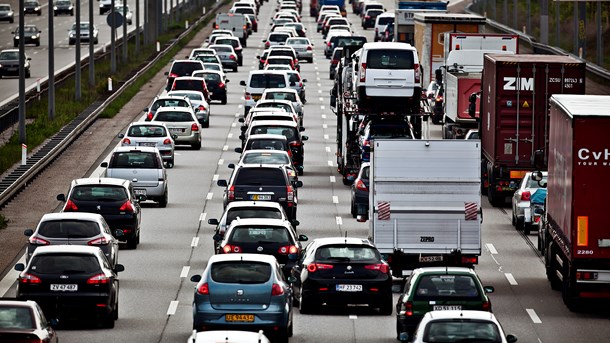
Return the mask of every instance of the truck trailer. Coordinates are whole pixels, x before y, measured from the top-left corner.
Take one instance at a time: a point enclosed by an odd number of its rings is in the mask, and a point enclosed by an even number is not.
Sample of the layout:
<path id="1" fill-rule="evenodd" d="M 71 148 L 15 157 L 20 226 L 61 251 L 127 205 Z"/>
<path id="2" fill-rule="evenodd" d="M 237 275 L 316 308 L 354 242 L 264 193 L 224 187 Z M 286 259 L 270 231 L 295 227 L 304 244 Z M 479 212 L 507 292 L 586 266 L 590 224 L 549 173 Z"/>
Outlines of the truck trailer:
<path id="1" fill-rule="evenodd" d="M 414 18 L 415 13 L 431 12 L 438 13 L 446 13 L 448 3 L 443 1 L 433 0 L 435 1 L 396 1 L 395 6 L 395 10 L 394 33 L 395 41 L 399 42 L 408 43 L 414 46 L 414 27 L 415 23 Z"/>

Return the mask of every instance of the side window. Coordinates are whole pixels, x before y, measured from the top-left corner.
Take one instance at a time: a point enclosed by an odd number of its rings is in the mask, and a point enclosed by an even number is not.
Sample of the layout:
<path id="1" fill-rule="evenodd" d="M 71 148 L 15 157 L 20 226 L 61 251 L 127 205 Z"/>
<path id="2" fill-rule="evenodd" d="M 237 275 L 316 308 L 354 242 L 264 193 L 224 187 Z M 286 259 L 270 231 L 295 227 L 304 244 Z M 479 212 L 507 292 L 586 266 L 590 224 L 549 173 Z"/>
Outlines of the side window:
<path id="1" fill-rule="evenodd" d="M 101 261 L 102 264 L 104 268 L 108 269 L 112 269 L 112 268 L 109 263 L 105 255 L 100 251 L 98 253 L 98 260 Z"/>
<path id="2" fill-rule="evenodd" d="M 38 304 L 36 304 L 35 312 L 35 316 L 37 317 L 40 322 L 42 328 L 45 328 L 49 326 L 49 324 L 42 310 Z"/>

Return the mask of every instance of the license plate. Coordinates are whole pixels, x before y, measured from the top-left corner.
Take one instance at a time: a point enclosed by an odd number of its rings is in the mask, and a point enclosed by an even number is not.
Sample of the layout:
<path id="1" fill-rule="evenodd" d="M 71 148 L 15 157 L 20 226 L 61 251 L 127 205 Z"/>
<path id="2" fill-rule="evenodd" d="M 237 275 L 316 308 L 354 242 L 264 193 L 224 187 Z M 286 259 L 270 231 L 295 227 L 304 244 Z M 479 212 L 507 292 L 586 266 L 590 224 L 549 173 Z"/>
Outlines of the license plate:
<path id="1" fill-rule="evenodd" d="M 252 314 L 226 314 L 225 317 L 225 321 L 228 322 L 254 322 L 254 315 Z"/>
<path id="2" fill-rule="evenodd" d="M 336 290 L 340 292 L 361 292 L 363 288 L 362 285 L 348 284 L 340 284 L 336 285 Z"/>
<path id="3" fill-rule="evenodd" d="M 443 261 L 443 256 L 420 256 L 419 258 L 419 262 L 436 262 Z"/>
<path id="4" fill-rule="evenodd" d="M 462 310 L 462 306 L 460 305 L 455 305 L 451 306 L 447 305 L 434 305 L 433 308 L 434 311 L 441 311 L 458 310 Z"/>
<path id="5" fill-rule="evenodd" d="M 261 99 L 262 95 L 252 95 L 253 100 L 257 101 Z"/>
<path id="6" fill-rule="evenodd" d="M 171 127 L 170 132 L 175 133 L 180 133 L 184 132 L 184 129 L 178 128 L 172 128 Z"/>
<path id="7" fill-rule="evenodd" d="M 76 284 L 51 284 L 50 286 L 50 290 L 53 291 L 77 291 L 78 289 L 78 285 Z"/>
<path id="8" fill-rule="evenodd" d="M 137 195 L 146 195 L 147 193 L 146 189 L 134 189 L 134 193 Z"/>
<path id="9" fill-rule="evenodd" d="M 156 143 L 154 142 L 141 142 L 140 141 L 139 146 L 156 147 Z"/>
<path id="10" fill-rule="evenodd" d="M 267 195 L 253 194 L 255 195 L 251 195 L 251 200 L 267 201 L 271 200 L 271 195 Z"/>

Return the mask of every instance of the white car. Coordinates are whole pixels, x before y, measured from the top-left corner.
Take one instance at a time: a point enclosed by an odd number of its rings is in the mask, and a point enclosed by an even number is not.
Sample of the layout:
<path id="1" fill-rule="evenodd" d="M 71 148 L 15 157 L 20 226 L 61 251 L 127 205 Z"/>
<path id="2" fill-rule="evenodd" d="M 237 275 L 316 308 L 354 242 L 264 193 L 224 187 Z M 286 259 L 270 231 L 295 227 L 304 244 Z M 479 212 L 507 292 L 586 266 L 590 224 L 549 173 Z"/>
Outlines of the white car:
<path id="1" fill-rule="evenodd" d="M 530 201 L 531 197 L 537 190 L 541 188 L 538 182 L 532 179 L 532 172 L 527 172 L 524 176 L 519 187 L 515 192 L 511 200 L 512 206 L 512 223 L 518 230 L 522 230 L 534 224 L 532 221 L 532 213 L 530 213 Z M 547 182 L 548 172 L 542 172 L 543 178 L 543 182 Z"/>
<path id="2" fill-rule="evenodd" d="M 246 115 L 250 109 L 255 106 L 257 101 L 260 100 L 263 93 L 267 88 L 285 88 L 289 86 L 289 77 L 285 72 L 268 70 L 260 70 L 256 71 L 251 71 L 247 81 L 240 81 L 240 85 L 245 86 L 244 95 L 244 115 Z"/>
<path id="3" fill-rule="evenodd" d="M 80 22 L 80 43 L 88 42 L 92 39 L 94 44 L 98 44 L 98 36 L 99 32 L 96 26 L 93 24 L 93 35 L 91 39 L 89 29 L 91 24 L 88 22 Z M 69 45 L 75 45 L 76 41 L 76 23 L 74 23 L 69 31 L 68 37 Z"/>
<path id="4" fill-rule="evenodd" d="M 304 106 L 300 99 L 298 91 L 292 88 L 282 88 L 278 89 L 270 88 L 264 91 L 262 95 L 261 100 L 286 100 L 291 101 L 299 117 L 302 118 L 304 114 Z"/>
<path id="5" fill-rule="evenodd" d="M 217 331 L 208 331 L 198 332 L 194 329 L 192 335 L 188 338 L 187 343 L 206 343 L 229 342 L 252 343 L 270 343 L 269 339 L 264 334 L 262 330 L 258 332 L 236 331 L 231 330 Z"/>
<path id="6" fill-rule="evenodd" d="M 483 342 L 506 343 L 512 343 L 517 341 L 517 337 L 510 334 L 506 335 L 501 325 L 492 312 L 485 311 L 463 310 L 448 310 L 444 311 L 431 311 L 426 313 L 418 325 L 412 338 L 405 333 L 401 334 L 400 341 L 405 342 L 409 341 L 413 343 L 440 342 Z"/>

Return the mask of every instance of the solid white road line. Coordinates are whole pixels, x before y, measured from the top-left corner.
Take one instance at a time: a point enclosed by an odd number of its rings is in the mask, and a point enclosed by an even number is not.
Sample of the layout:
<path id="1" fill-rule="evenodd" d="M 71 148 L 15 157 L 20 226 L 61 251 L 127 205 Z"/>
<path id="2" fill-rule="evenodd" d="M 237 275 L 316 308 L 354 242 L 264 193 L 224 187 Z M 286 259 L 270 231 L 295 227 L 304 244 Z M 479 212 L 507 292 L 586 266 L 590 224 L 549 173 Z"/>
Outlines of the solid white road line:
<path id="1" fill-rule="evenodd" d="M 186 278 L 187 277 L 190 270 L 190 266 L 183 266 L 182 270 L 180 274 L 181 279 L 182 278 Z"/>
<path id="2" fill-rule="evenodd" d="M 533 323 L 539 324 L 543 322 L 541 320 L 538 316 L 534 310 L 535 309 L 526 309 L 526 311 L 530 317 Z"/>
<path id="3" fill-rule="evenodd" d="M 343 225 L 342 218 L 343 217 L 337 216 L 336 219 L 336 224 L 339 225 Z"/>
<path id="4" fill-rule="evenodd" d="M 176 312 L 179 302 L 180 301 L 171 301 L 167 311 L 167 315 L 174 315 Z"/>
<path id="5" fill-rule="evenodd" d="M 340 203 L 339 202 L 338 196 L 334 196 L 333 195 L 332 200 L 334 204 Z"/>
<path id="6" fill-rule="evenodd" d="M 335 176 L 330 176 L 330 182 L 332 183 L 336 182 L 336 180 Z"/>
<path id="7" fill-rule="evenodd" d="M 514 285 L 518 285 L 518 283 L 512 274 L 513 273 L 505 273 L 505 276 L 509 283 L 509 284 Z"/>
<path id="8" fill-rule="evenodd" d="M 206 200 L 211 200 L 213 198 L 213 194 L 214 193 L 210 192 L 208 194 L 207 192 Z"/>
<path id="9" fill-rule="evenodd" d="M 486 246 L 490 253 L 493 254 L 498 254 L 498 253 L 493 244 L 489 243 L 487 243 Z"/>
<path id="10" fill-rule="evenodd" d="M 193 237 L 192 241 L 191 242 L 191 247 L 196 247 L 198 246 L 199 238 L 200 237 Z"/>
<path id="11" fill-rule="evenodd" d="M 204 213 L 201 213 L 199 218 L 199 222 L 201 222 L 205 221 L 206 217 L 207 217 L 207 213 L 203 212 Z"/>

